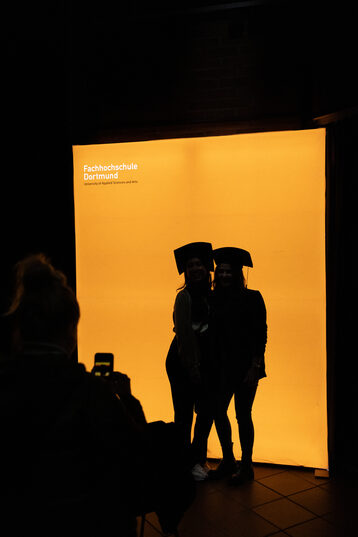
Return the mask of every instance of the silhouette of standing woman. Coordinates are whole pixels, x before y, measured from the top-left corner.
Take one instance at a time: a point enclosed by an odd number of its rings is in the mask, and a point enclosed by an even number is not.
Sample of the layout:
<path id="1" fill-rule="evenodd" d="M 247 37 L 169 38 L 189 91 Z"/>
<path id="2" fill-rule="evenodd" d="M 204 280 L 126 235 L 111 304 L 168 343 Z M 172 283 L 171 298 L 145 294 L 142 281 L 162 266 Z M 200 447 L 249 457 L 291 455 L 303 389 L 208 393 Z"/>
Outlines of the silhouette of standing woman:
<path id="1" fill-rule="evenodd" d="M 253 267 L 250 252 L 237 248 L 229 248 L 214 249 L 214 258 L 216 265 L 212 298 L 212 307 L 211 326 L 213 341 L 213 346 L 219 373 L 216 389 L 214 418 L 216 428 L 223 452 L 223 459 L 216 470 L 210 472 L 210 477 L 217 478 L 231 475 L 230 484 L 237 485 L 254 478 L 254 472 L 252 464 L 252 455 L 254 440 L 254 428 L 251 412 L 259 380 L 266 375 L 264 357 L 267 338 L 266 310 L 264 301 L 259 291 L 246 289 L 242 266 Z M 231 426 L 227 414 L 227 410 L 234 395 L 236 417 L 238 424 L 242 457 L 237 472 L 232 445 Z"/>
<path id="2" fill-rule="evenodd" d="M 195 242 L 186 245 L 174 251 L 175 258 L 179 274 L 184 273 L 185 283 L 176 296 L 173 315 L 175 336 L 170 347 L 166 362 L 166 367 L 171 387 L 174 410 L 174 421 L 181 427 L 185 445 L 189 448 L 191 441 L 191 430 L 194 413 L 198 408 L 198 400 L 202 388 L 208 345 L 209 296 L 211 287 L 211 277 L 210 273 L 213 269 L 212 247 L 210 243 L 202 242 Z M 200 444 L 200 431 L 194 431 L 195 442 Z M 206 478 L 206 471 L 199 468 L 201 476 L 195 476 L 202 479 Z"/>

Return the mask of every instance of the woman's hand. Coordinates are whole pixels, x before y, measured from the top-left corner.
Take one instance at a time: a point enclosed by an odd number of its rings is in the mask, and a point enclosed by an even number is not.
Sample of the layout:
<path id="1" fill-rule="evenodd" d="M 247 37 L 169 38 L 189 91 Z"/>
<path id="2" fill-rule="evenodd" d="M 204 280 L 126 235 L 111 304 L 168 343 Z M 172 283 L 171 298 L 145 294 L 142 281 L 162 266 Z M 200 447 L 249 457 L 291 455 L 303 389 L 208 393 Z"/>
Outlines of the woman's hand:
<path id="1" fill-rule="evenodd" d="M 245 378 L 244 379 L 244 383 L 245 383 L 250 386 L 251 386 L 257 383 L 259 379 L 259 366 L 255 365 L 252 365 L 248 371 Z"/>

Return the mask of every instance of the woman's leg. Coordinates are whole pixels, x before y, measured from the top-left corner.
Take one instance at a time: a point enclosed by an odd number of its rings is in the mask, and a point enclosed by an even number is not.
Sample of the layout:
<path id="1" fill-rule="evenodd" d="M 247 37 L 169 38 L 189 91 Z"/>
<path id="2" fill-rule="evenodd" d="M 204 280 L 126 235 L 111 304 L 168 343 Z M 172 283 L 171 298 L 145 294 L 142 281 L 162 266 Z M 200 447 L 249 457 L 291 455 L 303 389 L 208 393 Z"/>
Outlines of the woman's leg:
<path id="1" fill-rule="evenodd" d="M 182 379 L 172 379 L 170 380 L 174 412 L 174 423 L 176 423 L 182 432 L 184 444 L 189 447 L 191 443 L 191 434 L 194 412 L 194 405 L 195 399 L 190 386 L 186 383 L 182 383 Z"/>
<path id="2" fill-rule="evenodd" d="M 201 360 L 200 369 L 200 376 L 201 380 L 200 384 L 197 388 L 195 406 L 196 417 L 192 445 L 193 464 L 205 465 L 207 457 L 207 445 L 214 418 L 213 412 L 214 410 L 212 392 L 212 368 L 210 360 L 210 351 L 208 335 L 206 333 L 201 335 L 198 340 L 200 351 Z"/>
<path id="3" fill-rule="evenodd" d="M 243 382 L 235 393 L 235 405 L 236 417 L 238 424 L 240 441 L 242 453 L 242 464 L 251 465 L 254 440 L 254 427 L 252 419 L 252 408 L 257 389 L 257 383 L 251 386 L 244 383 Z"/>
<path id="4" fill-rule="evenodd" d="M 209 478 L 214 479 L 220 479 L 232 475 L 236 469 L 236 463 L 233 452 L 232 436 L 231 425 L 228 417 L 227 412 L 233 393 L 228 387 L 225 391 L 221 389 L 220 392 L 215 395 L 215 406 L 214 417 L 215 425 L 222 451 L 223 456 L 222 460 L 216 469 L 209 472 Z"/>
<path id="5" fill-rule="evenodd" d="M 229 388 L 225 390 L 221 390 L 216 399 L 215 412 L 214 416 L 215 426 L 222 450 L 223 459 L 231 461 L 234 458 L 232 445 L 232 433 L 230 421 L 227 414 L 228 408 L 233 395 L 233 390 Z"/>
<path id="6" fill-rule="evenodd" d="M 230 481 L 230 485 L 240 485 L 243 483 L 254 479 L 254 472 L 252 464 L 252 456 L 254 440 L 254 427 L 252 419 L 252 408 L 257 389 L 257 384 L 250 386 L 246 384 L 242 383 L 235 392 L 235 407 L 237 420 L 239 429 L 239 433 L 242 455 L 241 464 L 237 472 L 232 477 Z"/>
<path id="7" fill-rule="evenodd" d="M 178 351 L 176 338 L 174 338 L 171 344 L 166 361 L 166 369 L 170 384 L 174 411 L 174 421 L 178 426 L 182 432 L 184 445 L 189 449 L 191 442 L 191 432 L 194 414 L 195 396 L 195 391 L 183 372 L 179 365 Z"/>
<path id="8" fill-rule="evenodd" d="M 192 451 L 193 465 L 197 464 L 204 465 L 206 461 L 207 457 L 207 448 L 208 440 L 212 426 L 213 422 L 213 417 L 211 413 L 206 409 L 202 408 L 198 410 L 196 417 L 192 445 Z"/>

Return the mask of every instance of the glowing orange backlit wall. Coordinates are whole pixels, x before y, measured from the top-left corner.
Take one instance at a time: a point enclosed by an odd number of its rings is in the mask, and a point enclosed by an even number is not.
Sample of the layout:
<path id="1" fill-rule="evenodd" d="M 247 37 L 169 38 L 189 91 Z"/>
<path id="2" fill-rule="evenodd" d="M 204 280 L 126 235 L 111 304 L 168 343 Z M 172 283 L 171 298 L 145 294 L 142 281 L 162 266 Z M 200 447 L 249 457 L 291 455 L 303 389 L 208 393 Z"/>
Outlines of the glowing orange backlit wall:
<path id="1" fill-rule="evenodd" d="M 79 359 L 91 370 L 95 352 L 114 352 L 115 369 L 127 373 L 132 381 L 132 391 L 141 401 L 148 420 L 173 421 L 173 413 L 170 388 L 165 369 L 165 358 L 173 335 L 172 313 L 176 290 L 183 282 L 177 273 L 173 255 L 173 249 L 192 241 L 210 241 L 214 247 L 237 246 L 251 251 L 254 265 L 248 276 L 248 287 L 262 291 L 268 313 L 267 378 L 261 381 L 254 405 L 255 440 L 254 461 L 327 468 L 325 310 L 325 129 L 81 146 L 73 147 L 77 272 L 77 289 L 81 310 L 79 329 Z M 222 457 L 214 428 L 209 444 L 209 457 Z M 237 428 L 232 404 L 229 415 L 233 426 L 235 456 L 240 456 Z"/>

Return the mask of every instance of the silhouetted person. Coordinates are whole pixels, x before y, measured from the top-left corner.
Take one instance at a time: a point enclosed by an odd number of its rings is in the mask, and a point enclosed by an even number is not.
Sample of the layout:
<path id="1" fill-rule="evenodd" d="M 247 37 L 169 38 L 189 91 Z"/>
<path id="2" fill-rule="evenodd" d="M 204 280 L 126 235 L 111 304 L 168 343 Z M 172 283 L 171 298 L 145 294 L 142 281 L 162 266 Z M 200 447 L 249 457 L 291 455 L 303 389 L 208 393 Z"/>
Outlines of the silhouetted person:
<path id="1" fill-rule="evenodd" d="M 140 403 L 131 395 L 128 376 L 117 373 L 111 383 L 86 372 L 85 367 L 72 359 L 72 353 L 76 345 L 79 305 L 63 274 L 54 268 L 42 254 L 25 259 L 17 264 L 15 293 L 7 316 L 11 329 L 12 352 L 0 359 L 0 420 L 2 431 L 1 453 L 2 471 L 0 486 L 0 504 L 3 511 L 2 524 L 9 524 L 9 535 L 24 535 L 29 534 L 58 536 L 69 535 L 94 535 L 132 537 L 136 536 L 136 515 L 149 510 L 156 511 L 163 526 L 170 529 L 175 526 L 192 498 L 189 481 L 189 494 L 185 478 L 172 474 L 169 484 L 160 462 L 175 443 L 176 432 L 163 423 L 147 424 Z"/>
<path id="2" fill-rule="evenodd" d="M 212 310 L 210 326 L 217 370 L 217 382 L 213 393 L 215 400 L 214 418 L 216 428 L 222 449 L 223 458 L 217 469 L 210 472 L 210 477 L 217 478 L 232 475 L 230 483 L 236 485 L 254 478 L 252 455 L 254 440 L 254 429 L 251 412 L 259 379 L 266 376 L 264 358 L 267 336 L 266 309 L 260 291 L 246 289 L 242 266 L 253 267 L 250 252 L 237 248 L 220 248 L 213 251 L 216 265 L 212 298 Z M 232 443 L 231 427 L 227 412 L 231 400 L 234 395 L 236 418 L 238 423 L 242 457 L 237 472 Z"/>
<path id="3" fill-rule="evenodd" d="M 1 485 L 2 506 L 7 505 L 13 535 L 18 532 L 55 535 L 97 533 L 109 535 L 115 525 L 120 536 L 136 536 L 136 515 L 134 507 L 142 486 L 136 468 L 144 465 L 140 449 L 141 427 L 132 418 L 107 384 L 87 373 L 83 365 L 70 359 L 76 345 L 77 325 L 80 313 L 75 295 L 67 284 L 65 276 L 54 268 L 43 255 L 36 255 L 19 262 L 16 268 L 17 279 L 15 293 L 8 315 L 11 323 L 13 354 L 1 359 L 0 378 L 2 432 L 7 441 L 2 443 L 3 460 L 7 461 Z"/>
<path id="4" fill-rule="evenodd" d="M 166 362 L 166 367 L 171 387 L 174 410 L 174 420 L 182 429 L 185 444 L 190 446 L 194 409 L 197 413 L 193 442 L 195 450 L 192 455 L 192 462 L 195 467 L 193 474 L 198 479 L 206 479 L 207 472 L 202 466 L 206 459 L 206 450 L 204 458 L 199 455 L 201 442 L 206 442 L 206 438 L 202 438 L 200 421 L 202 405 L 201 401 L 205 394 L 205 381 L 208 351 L 208 329 L 209 307 L 208 301 L 211 285 L 210 271 L 213 270 L 212 247 L 210 243 L 200 242 L 194 242 L 186 245 L 174 251 L 175 258 L 179 274 L 184 273 L 185 283 L 176 296 L 173 315 L 175 336 L 169 350 Z"/>

